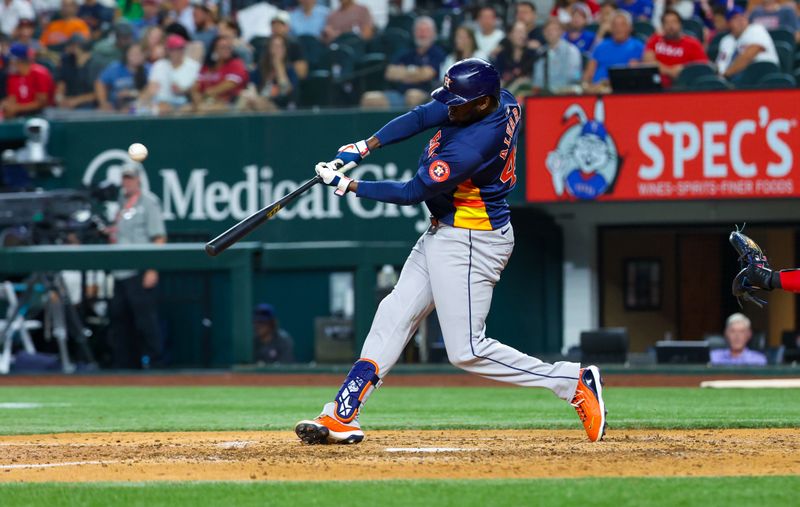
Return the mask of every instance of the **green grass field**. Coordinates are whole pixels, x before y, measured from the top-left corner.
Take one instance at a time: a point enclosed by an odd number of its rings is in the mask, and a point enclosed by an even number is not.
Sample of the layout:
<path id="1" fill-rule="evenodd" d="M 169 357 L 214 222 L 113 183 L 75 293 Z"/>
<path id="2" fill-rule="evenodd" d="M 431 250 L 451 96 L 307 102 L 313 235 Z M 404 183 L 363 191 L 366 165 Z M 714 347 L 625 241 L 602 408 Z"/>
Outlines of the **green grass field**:
<path id="1" fill-rule="evenodd" d="M 112 431 L 284 430 L 291 429 L 296 420 L 316 416 L 323 402 L 335 395 L 333 388 L 288 387 L 279 388 L 231 387 L 7 387 L 0 389 L 0 407 L 5 403 L 39 403 L 42 407 L 23 409 L 0 409 L 0 434 Z M 573 409 L 546 391 L 505 388 L 427 388 L 388 387 L 377 391 L 362 414 L 362 423 L 370 429 L 517 428 L 576 428 L 577 420 Z M 606 401 L 610 411 L 609 422 L 615 428 L 733 428 L 800 427 L 800 389 L 752 389 L 710 390 L 679 388 L 619 388 L 606 390 Z"/>
<path id="2" fill-rule="evenodd" d="M 362 485 L 351 483 L 175 483 L 13 484 L 0 486 L 0 505 L 67 505 L 330 505 L 352 494 L 359 505 L 438 505 L 442 506 L 527 505 L 613 506 L 622 505 L 797 505 L 800 494 L 800 476 L 779 477 L 711 478 L 627 478 L 623 479 L 382 481 Z M 0 435 L 65 432 L 120 431 L 290 430 L 296 420 L 314 415 L 337 387 L 326 388 L 184 387 L 5 387 L 0 390 Z M 375 393 L 361 419 L 368 429 L 507 428 L 576 428 L 578 423 L 572 408 L 545 391 L 507 388 L 386 388 Z M 610 424 L 615 430 L 630 428 L 748 428 L 800 427 L 800 390 L 709 390 L 678 388 L 619 388 L 606 390 Z"/>

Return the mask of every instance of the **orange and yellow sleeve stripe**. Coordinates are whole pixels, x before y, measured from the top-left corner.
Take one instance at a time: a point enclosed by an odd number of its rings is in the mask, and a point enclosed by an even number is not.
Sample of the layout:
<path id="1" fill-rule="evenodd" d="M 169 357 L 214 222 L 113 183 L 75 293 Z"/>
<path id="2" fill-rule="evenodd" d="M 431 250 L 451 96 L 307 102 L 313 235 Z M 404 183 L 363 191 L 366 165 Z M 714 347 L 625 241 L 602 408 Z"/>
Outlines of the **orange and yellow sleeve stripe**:
<path id="1" fill-rule="evenodd" d="M 468 180 L 458 186 L 453 196 L 453 204 L 456 209 L 454 217 L 454 221 L 453 225 L 457 227 L 475 230 L 492 230 L 492 226 L 484 202 L 481 197 L 479 188 L 474 185 L 471 180 Z"/>

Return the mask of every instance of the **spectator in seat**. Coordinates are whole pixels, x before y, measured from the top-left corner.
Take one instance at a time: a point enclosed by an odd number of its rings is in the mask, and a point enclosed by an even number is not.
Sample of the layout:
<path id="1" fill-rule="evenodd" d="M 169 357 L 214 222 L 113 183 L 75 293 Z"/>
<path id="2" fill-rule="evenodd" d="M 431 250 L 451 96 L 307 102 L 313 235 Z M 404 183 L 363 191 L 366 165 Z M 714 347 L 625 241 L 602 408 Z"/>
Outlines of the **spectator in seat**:
<path id="1" fill-rule="evenodd" d="M 446 72 L 454 63 L 463 59 L 474 57 L 477 49 L 477 45 L 473 30 L 466 25 L 462 25 L 455 29 L 453 44 L 454 47 L 453 52 L 446 57 L 440 69 L 440 79 L 443 79 Z"/>
<path id="2" fill-rule="evenodd" d="M 586 4 L 579 2 L 571 6 L 570 11 L 571 16 L 570 21 L 567 25 L 567 29 L 564 38 L 578 49 L 582 53 L 590 53 L 594 45 L 596 34 L 590 30 L 585 29 L 591 16 L 591 12 Z"/>
<path id="3" fill-rule="evenodd" d="M 141 40 L 143 34 L 149 27 L 160 26 L 164 16 L 161 7 L 161 0 L 142 0 L 142 6 L 143 14 L 141 19 L 132 22 L 136 40 Z"/>
<path id="4" fill-rule="evenodd" d="M 231 18 L 225 18 L 219 22 L 218 27 L 219 36 L 225 37 L 231 40 L 234 48 L 234 54 L 244 62 L 248 69 L 252 68 L 254 61 L 253 48 L 242 39 L 241 34 L 241 30 L 237 22 Z"/>
<path id="5" fill-rule="evenodd" d="M 157 112 L 164 113 L 172 112 L 182 108 L 187 104 L 189 92 L 197 80 L 201 66 L 198 62 L 186 55 L 186 40 L 178 35 L 172 34 L 166 39 L 166 58 L 157 61 L 151 68 L 148 84 L 140 100 L 141 104 L 147 106 L 152 105 Z"/>
<path id="6" fill-rule="evenodd" d="M 708 58 L 699 40 L 682 33 L 682 20 L 676 11 L 669 9 L 662 16 L 661 20 L 662 34 L 653 34 L 646 44 L 643 59 L 643 63 L 656 64 L 659 68 L 663 87 L 668 88 L 672 86 L 673 80 L 677 78 L 687 63 L 706 62 Z"/>
<path id="7" fill-rule="evenodd" d="M 385 78 L 392 89 L 381 92 L 366 92 L 362 98 L 362 105 L 366 107 L 383 107 L 390 106 L 397 107 L 406 106 L 411 107 L 430 101 L 429 94 L 438 80 L 439 72 L 446 57 L 445 51 L 435 43 L 437 39 L 436 25 L 433 19 L 427 16 L 420 16 L 415 20 L 413 29 L 415 49 L 409 51 L 400 55 L 386 67 Z"/>
<path id="8" fill-rule="evenodd" d="M 78 17 L 85 21 L 91 32 L 91 39 L 96 40 L 100 39 L 105 31 L 111 27 L 114 17 L 114 10 L 102 4 L 97 0 L 84 0 L 78 10 Z"/>
<path id="9" fill-rule="evenodd" d="M 478 49 L 475 56 L 488 61 L 495 57 L 501 48 L 501 42 L 505 37 L 505 33 L 501 29 L 497 27 L 498 23 L 497 14 L 493 6 L 486 5 L 479 9 L 476 19 L 477 28 L 475 34 Z"/>
<path id="10" fill-rule="evenodd" d="M 24 19 L 35 20 L 35 14 L 32 4 L 27 0 L 0 0 L 0 33 L 6 36 L 12 36 L 20 21 Z"/>
<path id="11" fill-rule="evenodd" d="M 100 109 L 106 111 L 127 111 L 136 103 L 142 90 L 146 87 L 149 69 L 150 65 L 146 62 L 144 52 L 140 45 L 134 44 L 129 47 L 123 60 L 113 62 L 106 68 L 95 82 L 95 91 Z"/>
<path id="12" fill-rule="evenodd" d="M 298 78 L 301 80 L 307 77 L 309 70 L 309 65 L 305 57 L 302 46 L 291 36 L 290 21 L 290 15 L 285 11 L 280 11 L 272 18 L 271 26 L 272 34 L 282 36 L 287 47 L 288 57 L 290 62 Z"/>
<path id="13" fill-rule="evenodd" d="M 582 60 L 580 52 L 577 47 L 564 40 L 564 31 L 559 21 L 552 17 L 544 26 L 544 34 L 547 42 L 546 53 L 536 61 L 533 74 L 533 88 L 538 91 L 543 90 L 553 93 L 574 93 L 580 91 L 580 83 L 582 67 Z"/>
<path id="14" fill-rule="evenodd" d="M 167 36 L 163 28 L 157 26 L 148 28 L 141 37 L 141 43 L 146 62 L 152 64 L 165 57 L 166 53 L 165 50 L 166 38 Z"/>
<path id="15" fill-rule="evenodd" d="M 142 0 L 117 0 L 116 2 L 120 17 L 124 22 L 132 23 L 141 19 L 143 15 Z"/>
<path id="16" fill-rule="evenodd" d="M 538 16 L 535 4 L 533 0 L 518 0 L 515 9 L 515 22 L 523 22 L 528 33 L 528 46 L 532 49 L 537 49 L 542 46 L 545 42 L 541 31 L 537 25 Z"/>
<path id="17" fill-rule="evenodd" d="M 215 5 L 209 0 L 192 0 L 193 12 L 192 10 L 195 29 L 192 35 L 192 42 L 197 41 L 202 42 L 204 51 L 203 52 L 204 56 L 210 52 L 212 43 L 217 38 L 217 28 L 213 10 Z"/>
<path id="18" fill-rule="evenodd" d="M 590 10 L 592 18 L 597 17 L 601 7 L 595 0 L 556 0 L 553 8 L 550 14 L 551 17 L 555 17 L 564 25 L 569 23 L 571 15 L 571 6 L 580 1 L 586 4 Z M 616 10 L 618 4 L 614 3 L 613 9 Z M 605 4 L 614 0 L 605 0 Z"/>
<path id="19" fill-rule="evenodd" d="M 617 11 L 611 21 L 611 38 L 602 41 L 597 44 L 586 67 L 583 78 L 583 86 L 585 91 L 589 93 L 606 93 L 610 92 L 608 77 L 608 69 L 613 66 L 628 66 L 640 63 L 644 49 L 644 44 L 639 40 L 631 36 L 632 30 L 631 15 L 625 11 Z"/>
<path id="20" fill-rule="evenodd" d="M 618 8 L 627 12 L 631 15 L 632 19 L 636 21 L 642 21 L 651 22 L 653 11 L 653 4 L 652 0 L 621 0 L 618 4 Z"/>
<path id="21" fill-rule="evenodd" d="M 528 30 L 524 23 L 517 21 L 511 28 L 508 34 L 509 45 L 497 55 L 494 64 L 501 77 L 501 83 L 503 87 L 512 90 L 530 84 L 530 80 L 537 55 L 536 51 L 528 47 Z"/>
<path id="22" fill-rule="evenodd" d="M 374 21 L 369 11 L 366 7 L 356 4 L 354 0 L 341 0 L 340 8 L 330 13 L 326 21 L 325 27 L 323 30 L 323 40 L 330 42 L 343 33 L 353 32 L 359 35 L 362 39 L 367 40 L 371 39 L 374 34 Z"/>
<path id="23" fill-rule="evenodd" d="M 40 41 L 43 47 L 60 46 L 66 43 L 73 35 L 78 34 L 87 39 L 91 37 L 90 29 L 85 21 L 77 17 L 78 7 L 76 0 L 63 0 L 62 3 L 59 18 L 52 21 L 45 27 L 43 32 L 40 37 Z"/>
<path id="24" fill-rule="evenodd" d="M 234 54 L 232 41 L 225 37 L 217 37 L 212 44 L 211 49 L 202 68 L 192 91 L 192 98 L 195 109 L 201 112 L 227 110 L 237 100 L 239 95 L 248 83 L 249 76 L 243 61 Z"/>
<path id="25" fill-rule="evenodd" d="M 779 59 L 772 38 L 762 24 L 750 24 L 744 10 L 737 6 L 730 10 L 727 16 L 730 33 L 720 40 L 718 57 L 716 62 L 720 75 L 735 82 L 739 79 L 742 71 L 753 62 L 767 61 L 779 65 Z"/>
<path id="26" fill-rule="evenodd" d="M 113 62 L 120 61 L 126 53 L 128 47 L 134 43 L 134 31 L 133 27 L 130 23 L 122 21 L 116 24 L 111 35 L 100 41 L 95 44 L 92 51 L 94 64 L 98 67 L 98 74 Z"/>
<path id="27" fill-rule="evenodd" d="M 612 21 L 618 10 L 616 0 L 604 0 L 596 16 L 598 27 L 595 37 L 595 46 L 610 36 Z"/>
<path id="28" fill-rule="evenodd" d="M 94 109 L 97 104 L 94 83 L 96 76 L 92 63 L 91 42 L 83 36 L 76 34 L 67 43 L 59 68 L 56 89 L 56 105 L 63 109 Z"/>
<path id="29" fill-rule="evenodd" d="M 32 49 L 21 43 L 12 43 L 9 49 L 9 63 L 6 79 L 6 96 L 0 102 L 4 118 L 11 118 L 41 114 L 50 103 L 54 92 L 53 78 L 47 68 L 34 62 Z"/>
<path id="30" fill-rule="evenodd" d="M 790 2 L 783 4 L 779 3 L 778 0 L 764 0 L 762 4 L 756 7 L 751 11 L 749 19 L 751 23 L 763 25 L 767 30 L 784 29 L 788 30 L 794 33 L 797 42 L 800 42 L 800 23 L 798 20 L 798 7 L 796 2 Z"/>
<path id="31" fill-rule="evenodd" d="M 306 35 L 310 35 L 321 39 L 330 10 L 327 6 L 321 5 L 315 0 L 299 0 L 297 8 L 291 12 L 290 24 L 291 28 L 291 34 L 296 37 Z"/>
<path id="32" fill-rule="evenodd" d="M 190 37 L 194 34 L 195 30 L 193 7 L 190 0 L 173 0 L 171 3 L 173 10 L 168 13 L 168 18 L 171 22 L 175 22 L 183 26 L 187 33 Z"/>
<path id="33" fill-rule="evenodd" d="M 280 35 L 273 35 L 269 40 L 267 49 L 262 52 L 259 64 L 259 79 L 258 88 L 252 84 L 242 93 L 237 107 L 242 110 L 259 111 L 271 111 L 293 107 L 299 81 L 294 69 L 289 61 L 286 39 Z"/>
<path id="34" fill-rule="evenodd" d="M 142 272 L 127 270 L 112 271 L 115 280 L 113 297 L 109 305 L 110 330 L 109 334 L 114 368 L 135 369 L 161 365 L 162 355 L 162 341 L 159 323 L 155 290 L 160 279 L 157 270 L 149 269 Z M 140 166 L 132 164 L 123 167 L 120 196 L 118 202 L 119 210 L 113 224 L 109 229 L 109 243 L 123 245 L 148 244 L 165 244 L 167 239 L 163 216 L 158 198 L 141 185 Z"/>
<path id="35" fill-rule="evenodd" d="M 273 305 L 268 304 L 258 304 L 254 312 L 253 319 L 253 327 L 255 336 L 254 345 L 255 349 L 254 357 L 259 364 L 281 363 L 285 364 L 294 362 L 293 341 L 289 333 L 280 328 Z"/>
<path id="36" fill-rule="evenodd" d="M 35 38 L 36 23 L 33 18 L 21 18 L 14 31 L 12 41 L 27 45 L 27 46 L 36 52 L 40 47 L 39 39 Z"/>
<path id="37" fill-rule="evenodd" d="M 710 356 L 711 364 L 715 366 L 742 366 L 746 365 L 759 366 L 763 366 L 767 364 L 766 358 L 762 353 L 748 349 L 747 345 L 752 336 L 751 320 L 741 313 L 735 313 L 727 318 L 724 335 L 729 347 L 729 348 L 712 350 Z"/>

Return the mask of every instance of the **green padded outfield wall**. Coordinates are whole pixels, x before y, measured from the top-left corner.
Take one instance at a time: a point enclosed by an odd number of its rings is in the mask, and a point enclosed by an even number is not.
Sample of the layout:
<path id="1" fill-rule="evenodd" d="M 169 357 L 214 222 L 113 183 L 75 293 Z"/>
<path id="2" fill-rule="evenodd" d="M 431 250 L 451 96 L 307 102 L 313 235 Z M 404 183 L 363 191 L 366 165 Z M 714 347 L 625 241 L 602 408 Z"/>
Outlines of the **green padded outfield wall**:
<path id="1" fill-rule="evenodd" d="M 52 122 L 49 151 L 64 160 L 66 171 L 57 186 L 73 187 L 107 180 L 118 181 L 121 165 L 127 161 L 126 147 L 134 141 L 147 145 L 150 155 L 144 163 L 147 187 L 162 199 L 171 240 L 205 241 L 260 207 L 287 193 L 312 176 L 315 162 L 330 159 L 338 145 L 367 137 L 395 115 L 387 112 L 301 112 L 264 116 L 227 116 L 180 118 L 121 118 Z M 561 238 L 557 226 L 529 210 L 518 210 L 514 221 L 518 248 L 495 294 L 489 335 L 528 352 L 557 352 L 561 346 Z M 268 243 L 335 241 L 394 241 L 399 243 L 395 257 L 401 263 L 416 238 L 427 226 L 427 212 L 423 206 L 403 207 L 357 199 L 353 194 L 341 199 L 320 185 L 247 238 Z M 283 326 L 295 337 L 298 360 L 312 361 L 313 320 L 328 308 L 328 272 L 269 264 L 264 271 L 255 274 L 255 300 L 275 303 Z M 190 282 L 187 274 L 177 274 L 163 282 L 162 295 L 169 303 L 162 309 L 176 365 L 214 365 L 213 344 L 196 347 L 205 327 L 199 322 L 209 301 L 182 294 L 184 288 L 194 293 L 214 282 Z M 352 174 L 361 179 L 389 178 L 408 179 L 416 170 L 417 160 L 432 131 L 402 143 L 379 150 Z M 520 151 L 517 189 L 511 196 L 514 205 L 524 205 L 524 150 Z M 0 138 L 18 137 L 22 131 L 18 124 L 0 124 Z M 190 336 L 176 336 L 176 329 L 191 329 Z M 304 255 L 326 255 L 318 250 Z"/>

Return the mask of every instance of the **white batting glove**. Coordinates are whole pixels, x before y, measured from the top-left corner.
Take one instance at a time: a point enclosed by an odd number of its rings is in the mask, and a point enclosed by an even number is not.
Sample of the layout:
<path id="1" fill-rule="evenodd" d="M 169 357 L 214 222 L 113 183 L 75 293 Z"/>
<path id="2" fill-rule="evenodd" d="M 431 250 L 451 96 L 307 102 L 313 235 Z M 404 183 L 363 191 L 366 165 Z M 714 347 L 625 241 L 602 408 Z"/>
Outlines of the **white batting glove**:
<path id="1" fill-rule="evenodd" d="M 353 167 L 359 163 L 370 154 L 370 151 L 365 140 L 347 144 L 340 147 L 332 162 L 339 161 L 341 166 L 346 166 Z"/>
<path id="2" fill-rule="evenodd" d="M 341 196 L 342 196 L 348 192 L 349 183 L 354 180 L 345 176 L 341 171 L 337 170 L 337 166 L 332 163 L 320 162 L 315 167 L 315 171 L 325 184 L 331 186 L 336 187 L 335 194 Z"/>

